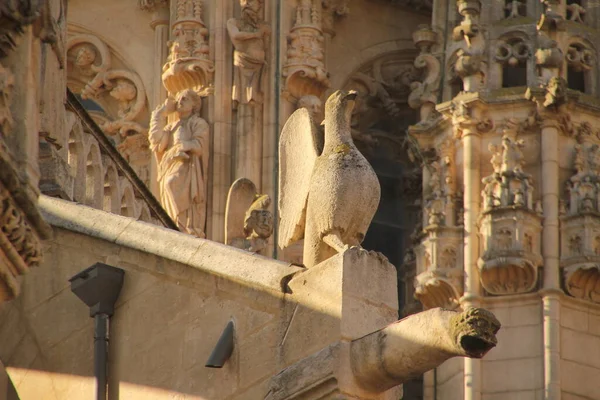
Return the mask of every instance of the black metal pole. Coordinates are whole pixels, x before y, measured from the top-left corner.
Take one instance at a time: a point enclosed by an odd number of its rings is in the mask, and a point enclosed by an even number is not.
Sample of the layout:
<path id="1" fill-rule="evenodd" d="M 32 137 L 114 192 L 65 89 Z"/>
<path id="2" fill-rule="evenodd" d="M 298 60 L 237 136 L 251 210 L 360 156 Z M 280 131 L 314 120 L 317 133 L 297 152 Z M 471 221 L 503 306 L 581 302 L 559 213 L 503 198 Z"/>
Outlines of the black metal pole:
<path id="1" fill-rule="evenodd" d="M 108 361 L 109 327 L 109 317 L 107 314 L 99 313 L 95 315 L 94 346 L 94 365 L 97 388 L 96 400 L 107 400 L 107 391 Z"/>
<path id="2" fill-rule="evenodd" d="M 94 366 L 97 389 L 96 400 L 107 400 L 108 372 L 109 319 L 114 313 L 115 304 L 119 296 L 123 283 L 125 271 L 102 263 L 97 263 L 77 274 L 70 279 L 72 292 L 87 305 L 90 307 L 90 316 L 94 318 Z"/>

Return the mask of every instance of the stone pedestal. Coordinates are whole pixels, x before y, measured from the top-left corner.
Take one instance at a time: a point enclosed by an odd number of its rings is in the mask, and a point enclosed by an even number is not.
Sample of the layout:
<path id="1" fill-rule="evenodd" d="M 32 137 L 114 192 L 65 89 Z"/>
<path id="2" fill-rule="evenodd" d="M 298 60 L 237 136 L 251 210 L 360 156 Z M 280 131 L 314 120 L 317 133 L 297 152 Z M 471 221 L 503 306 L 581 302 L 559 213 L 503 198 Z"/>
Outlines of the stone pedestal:
<path id="1" fill-rule="evenodd" d="M 358 248 L 351 248 L 310 269 L 296 275 L 288 284 L 292 298 L 297 304 L 281 348 L 281 353 L 288 367 L 271 380 L 269 400 L 313 398 L 358 399 L 397 399 L 401 397 L 401 386 L 380 394 L 372 394 L 361 389 L 354 380 L 350 365 L 350 342 L 382 328 L 398 319 L 397 283 L 395 267 L 379 254 Z M 301 359 L 301 355 L 308 353 L 307 347 L 315 349 L 312 355 Z M 321 321 L 316 325 L 315 320 Z"/>

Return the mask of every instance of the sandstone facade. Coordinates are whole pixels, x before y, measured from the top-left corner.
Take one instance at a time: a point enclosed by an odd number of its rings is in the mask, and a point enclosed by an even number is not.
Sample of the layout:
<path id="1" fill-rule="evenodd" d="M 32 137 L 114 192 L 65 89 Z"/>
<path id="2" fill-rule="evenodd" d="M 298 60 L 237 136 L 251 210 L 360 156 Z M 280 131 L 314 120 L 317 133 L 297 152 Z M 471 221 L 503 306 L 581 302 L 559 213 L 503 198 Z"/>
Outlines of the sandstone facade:
<path id="1" fill-rule="evenodd" d="M 600 342 L 600 190 L 598 152 L 600 14 L 590 1 L 368 0 L 106 0 L 98 3 L 80 0 L 12 1 L 0 6 L 0 302 L 0 399 L 85 399 L 93 395 L 93 324 L 84 305 L 70 292 L 68 278 L 99 261 L 125 270 L 125 283 L 112 318 L 108 398 L 305 399 L 398 399 L 404 381 L 404 399 L 600 399 L 598 382 Z M 325 102 L 336 90 L 356 91 L 355 105 L 344 125 L 353 147 L 333 149 L 335 154 L 356 151 L 378 177 L 381 196 L 374 218 L 365 198 L 343 207 L 371 222 L 365 238 L 338 241 L 313 230 L 305 240 L 294 229 L 311 219 L 326 220 L 341 193 L 324 188 L 332 202 L 304 215 L 300 186 L 282 163 L 282 153 L 297 155 L 294 173 L 313 162 L 302 145 L 301 131 L 327 135 Z M 407 338 L 386 326 L 419 310 L 430 310 L 405 321 L 406 326 L 435 313 L 437 306 L 457 312 L 480 306 L 494 313 L 501 325 L 497 346 L 484 358 L 460 358 L 418 361 Z M 390 341 L 415 359 L 410 369 L 434 368 L 412 383 L 392 354 L 384 357 L 397 375 L 386 385 L 369 356 L 377 335 L 397 337 Z M 222 370 L 203 366 L 228 321 L 234 321 L 234 351 Z M 289 222 L 277 206 L 285 195 L 299 201 L 299 213 Z M 320 241 L 333 250 L 313 263 L 302 252 Z M 316 124 L 282 134 L 285 124 L 301 114 Z M 187 111 L 173 103 L 189 90 L 198 102 Z M 314 191 L 323 185 L 332 168 L 318 170 Z M 277 244 L 284 234 L 299 241 L 283 250 Z M 365 249 L 381 251 L 389 260 L 359 248 L 348 248 L 361 242 Z"/>

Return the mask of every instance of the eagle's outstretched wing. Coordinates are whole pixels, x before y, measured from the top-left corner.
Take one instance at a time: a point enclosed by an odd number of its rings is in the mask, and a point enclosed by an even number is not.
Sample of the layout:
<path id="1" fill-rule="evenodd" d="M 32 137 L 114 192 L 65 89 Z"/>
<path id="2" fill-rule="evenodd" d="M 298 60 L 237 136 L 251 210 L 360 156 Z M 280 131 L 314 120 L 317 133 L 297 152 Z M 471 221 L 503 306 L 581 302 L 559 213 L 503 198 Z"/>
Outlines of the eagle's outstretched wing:
<path id="1" fill-rule="evenodd" d="M 278 239 L 279 247 L 284 248 L 304 237 L 306 207 L 311 176 L 316 158 L 320 155 L 323 145 L 323 138 L 307 110 L 302 108 L 293 113 L 287 121 L 281 133 L 279 145 L 279 197 L 278 206 L 280 218 Z"/>

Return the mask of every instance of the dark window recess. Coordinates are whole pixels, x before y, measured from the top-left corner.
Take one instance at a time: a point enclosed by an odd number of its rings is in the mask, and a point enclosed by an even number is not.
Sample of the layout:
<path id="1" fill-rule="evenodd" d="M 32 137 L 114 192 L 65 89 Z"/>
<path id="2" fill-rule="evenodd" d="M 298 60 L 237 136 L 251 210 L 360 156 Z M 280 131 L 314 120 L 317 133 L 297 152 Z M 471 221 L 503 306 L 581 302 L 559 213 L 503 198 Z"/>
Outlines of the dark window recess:
<path id="1" fill-rule="evenodd" d="M 453 98 L 458 95 L 462 90 L 463 92 L 463 83 L 462 79 L 459 78 L 455 78 L 451 83 L 451 98 Z"/>
<path id="2" fill-rule="evenodd" d="M 504 66 L 503 70 L 502 83 L 502 87 L 507 88 L 511 87 L 526 86 L 527 84 L 527 71 L 526 64 L 522 63 L 514 67 L 508 66 Z"/>
<path id="3" fill-rule="evenodd" d="M 506 0 L 505 3 L 504 14 L 504 18 L 515 17 L 514 13 L 518 16 L 527 16 L 527 7 L 525 3 L 518 0 Z"/>
<path id="4" fill-rule="evenodd" d="M 577 71 L 569 67 L 567 70 L 567 78 L 568 88 L 571 89 L 583 92 L 585 93 L 586 91 L 585 79 L 585 75 L 584 71 Z"/>

